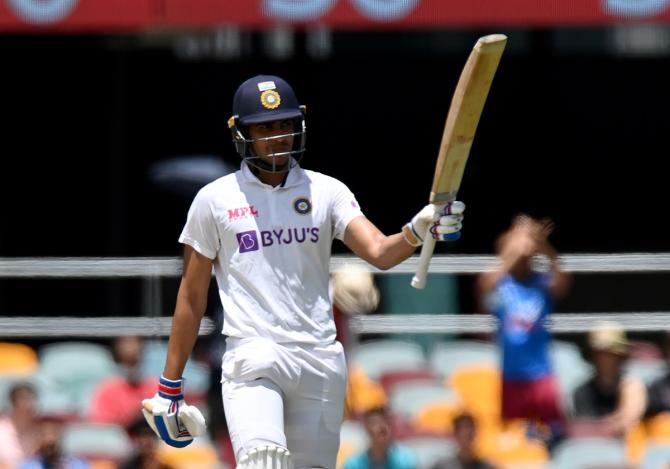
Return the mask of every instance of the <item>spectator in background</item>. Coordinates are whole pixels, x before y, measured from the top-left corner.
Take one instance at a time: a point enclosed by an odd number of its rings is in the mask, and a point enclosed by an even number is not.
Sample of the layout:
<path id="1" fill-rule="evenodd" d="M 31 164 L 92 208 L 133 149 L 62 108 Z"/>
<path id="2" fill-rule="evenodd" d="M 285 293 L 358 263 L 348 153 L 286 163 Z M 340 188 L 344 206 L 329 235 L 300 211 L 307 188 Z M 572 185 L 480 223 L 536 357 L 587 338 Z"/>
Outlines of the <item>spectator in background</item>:
<path id="1" fill-rule="evenodd" d="M 648 402 L 645 417 L 653 417 L 664 412 L 670 412 L 670 367 L 667 372 L 662 376 L 653 381 L 650 385 L 648 391 Z M 667 365 L 670 365 L 670 331 L 666 331 L 663 339 L 662 350 Z"/>
<path id="2" fill-rule="evenodd" d="M 502 416 L 503 420 L 520 418 L 544 423 L 550 431 L 542 437 L 550 448 L 565 434 L 564 417 L 559 405 L 559 395 L 549 355 L 551 336 L 546 324 L 547 319 L 554 309 L 554 301 L 567 293 L 571 282 L 568 274 L 561 270 L 558 260 L 558 254 L 547 239 L 555 227 L 549 220 L 538 220 L 523 214 L 514 218 L 510 228 L 501 234 L 496 242 L 497 266 L 479 277 L 479 290 L 485 295 L 488 308 L 499 320 L 498 341 L 502 351 Z M 540 272 L 533 269 L 532 260 L 538 254 L 546 256 L 549 262 L 549 272 Z"/>
<path id="3" fill-rule="evenodd" d="M 608 435 L 620 437 L 639 422 L 647 406 L 647 396 L 644 384 L 638 379 L 629 376 L 623 377 L 623 366 L 629 352 L 629 343 L 623 329 L 615 322 L 602 321 L 589 334 L 590 358 L 595 368 L 595 375 L 576 389 L 573 396 L 575 417 L 579 419 L 594 419 L 600 431 Z"/>
<path id="4" fill-rule="evenodd" d="M 61 420 L 51 417 L 44 417 L 40 420 L 39 429 L 39 437 L 36 454 L 32 457 L 25 460 L 18 465 L 18 469 L 88 469 L 89 465 L 85 460 L 63 454 L 61 446 L 61 438 L 64 424 Z"/>
<path id="5" fill-rule="evenodd" d="M 156 377 L 150 377 L 142 378 L 140 366 L 143 344 L 141 338 L 134 336 L 117 337 L 112 344 L 112 352 L 115 360 L 119 366 L 120 375 L 104 380 L 95 388 L 89 411 L 89 417 L 91 421 L 103 423 L 114 423 L 125 427 L 132 423 L 140 414 L 137 403 L 147 395 L 156 392 Z"/>
<path id="6" fill-rule="evenodd" d="M 0 466 L 14 468 L 22 460 L 34 454 L 38 442 L 39 430 L 37 419 L 38 415 L 36 402 L 37 396 L 34 387 L 28 383 L 21 382 L 10 387 L 9 394 L 10 408 L 5 416 L 0 419 Z"/>
<path id="7" fill-rule="evenodd" d="M 418 461 L 410 450 L 394 442 L 392 435 L 392 429 L 388 411 L 384 406 L 368 410 L 363 417 L 363 423 L 371 441 L 368 449 L 347 459 L 343 465 L 343 469 L 417 469 Z"/>
<path id="8" fill-rule="evenodd" d="M 490 464 L 477 456 L 474 445 L 476 437 L 476 424 L 475 419 L 470 415 L 465 413 L 457 415 L 453 422 L 453 436 L 458 448 L 457 454 L 453 457 L 440 460 L 432 466 L 432 469 L 495 469 Z"/>
<path id="9" fill-rule="evenodd" d="M 171 467 L 161 462 L 158 456 L 158 446 L 159 440 L 153 431 L 148 425 L 142 416 L 128 426 L 126 430 L 133 443 L 134 449 L 133 455 L 119 466 L 119 469 L 169 469 Z"/>

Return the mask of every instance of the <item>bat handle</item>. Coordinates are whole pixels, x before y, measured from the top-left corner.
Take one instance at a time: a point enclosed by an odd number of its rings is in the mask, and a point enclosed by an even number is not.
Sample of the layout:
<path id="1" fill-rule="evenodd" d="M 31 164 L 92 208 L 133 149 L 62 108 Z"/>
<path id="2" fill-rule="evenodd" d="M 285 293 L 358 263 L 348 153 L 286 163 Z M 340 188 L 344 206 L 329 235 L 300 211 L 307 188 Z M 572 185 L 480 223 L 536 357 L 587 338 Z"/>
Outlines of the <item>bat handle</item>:
<path id="1" fill-rule="evenodd" d="M 430 227 L 429 227 L 424 237 L 424 241 L 421 250 L 418 263 L 415 274 L 412 279 L 411 286 L 417 289 L 421 289 L 425 288 L 428 269 L 435 245 L 436 241 L 433 237 L 430 231 Z"/>

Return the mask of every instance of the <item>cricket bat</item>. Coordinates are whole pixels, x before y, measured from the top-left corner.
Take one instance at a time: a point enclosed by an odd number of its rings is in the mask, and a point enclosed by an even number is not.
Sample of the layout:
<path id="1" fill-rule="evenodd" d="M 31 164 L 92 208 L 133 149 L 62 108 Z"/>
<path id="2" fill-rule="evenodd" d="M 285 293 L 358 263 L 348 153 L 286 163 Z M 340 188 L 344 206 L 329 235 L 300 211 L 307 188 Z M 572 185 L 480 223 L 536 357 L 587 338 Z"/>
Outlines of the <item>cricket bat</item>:
<path id="1" fill-rule="evenodd" d="M 479 120 L 491 85 L 507 41 L 507 36 L 500 34 L 494 34 L 480 38 L 475 45 L 463 69 L 453 96 L 445 125 L 436 165 L 429 201 L 434 204 L 445 204 L 455 200 L 461 181 Z M 414 288 L 421 289 L 425 287 L 427 273 L 436 242 L 429 230 L 425 235 L 416 271 L 411 283 Z"/>

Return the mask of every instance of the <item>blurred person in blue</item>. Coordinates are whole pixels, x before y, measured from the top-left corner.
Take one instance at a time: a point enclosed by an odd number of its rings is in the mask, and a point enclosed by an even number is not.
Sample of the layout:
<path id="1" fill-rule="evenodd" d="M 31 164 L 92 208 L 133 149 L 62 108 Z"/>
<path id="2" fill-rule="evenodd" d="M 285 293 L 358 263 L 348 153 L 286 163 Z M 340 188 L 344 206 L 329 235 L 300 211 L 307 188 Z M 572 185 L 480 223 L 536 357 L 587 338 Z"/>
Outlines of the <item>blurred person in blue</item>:
<path id="1" fill-rule="evenodd" d="M 486 296 L 484 303 L 498 320 L 498 341 L 502 351 L 502 389 L 501 416 L 503 420 L 528 419 L 532 424 L 531 429 L 550 429 L 542 435 L 538 435 L 550 448 L 565 434 L 565 420 L 560 404 L 559 393 L 549 354 L 552 338 L 546 322 L 553 311 L 555 300 L 563 297 L 568 292 L 571 280 L 568 274 L 561 269 L 557 252 L 547 239 L 555 227 L 551 221 L 535 219 L 522 213 L 514 218 L 510 228 L 501 234 L 496 241 L 497 265 L 479 277 L 479 290 Z M 545 272 L 534 269 L 533 260 L 536 255 L 545 255 L 549 262 L 549 269 Z"/>
<path id="2" fill-rule="evenodd" d="M 378 407 L 366 411 L 363 416 L 363 424 L 369 437 L 370 443 L 367 449 L 357 454 L 352 455 L 343 465 L 343 469 L 418 469 L 418 462 L 414 454 L 407 448 L 395 442 L 393 438 L 390 418 L 387 407 Z"/>
<path id="3" fill-rule="evenodd" d="M 10 406 L 4 416 L 0 417 L 0 467 L 14 468 L 22 460 L 34 454 L 39 440 L 39 431 L 37 401 L 36 391 L 32 384 L 25 382 L 17 382 L 10 387 L 8 393 L 8 399 Z"/>
<path id="4" fill-rule="evenodd" d="M 301 106 L 291 86 L 279 76 L 259 75 L 242 82 L 233 98 L 233 114 L 227 123 L 236 149 L 242 160 L 240 169 L 203 187 L 194 198 L 179 241 L 184 244 L 184 267 L 176 303 L 165 367 L 155 396 L 141 402 L 147 421 L 166 443 L 183 448 L 206 431 L 205 419 L 196 407 L 185 404 L 182 372 L 196 342 L 214 269 L 224 316 L 222 333 L 227 337 L 222 363 L 222 395 L 225 414 L 238 467 L 335 467 L 346 390 L 346 364 L 342 344 L 337 341 L 329 290 L 330 258 L 335 237 L 360 257 L 378 268 L 389 269 L 411 256 L 427 234 L 440 242 L 459 237 L 465 205 L 458 201 L 440 205 L 427 205 L 395 234 L 385 235 L 364 215 L 352 192 L 339 180 L 299 166 L 306 147 L 306 108 Z"/>
<path id="5" fill-rule="evenodd" d="M 461 413 L 456 416 L 453 421 L 453 438 L 457 445 L 458 449 L 456 455 L 448 458 L 441 459 L 431 466 L 431 469 L 494 469 L 494 467 L 478 456 L 475 446 L 475 442 L 477 434 L 476 422 L 473 416 L 467 413 Z"/>
<path id="6" fill-rule="evenodd" d="M 591 361 L 595 369 L 595 374 L 575 390 L 573 396 L 574 418 L 584 420 L 590 420 L 594 422 L 599 433 L 615 437 L 624 437 L 627 432 L 637 425 L 643 416 L 647 406 L 647 393 L 643 382 L 638 378 L 624 374 L 624 366 L 629 354 L 630 344 L 621 325 L 612 321 L 599 321 L 589 333 L 588 340 Z"/>
<path id="7" fill-rule="evenodd" d="M 65 423 L 62 419 L 50 416 L 45 416 L 40 419 L 38 442 L 35 455 L 21 462 L 17 467 L 19 469 L 89 469 L 89 464 L 85 459 L 64 454 L 62 450 L 61 439 Z"/>

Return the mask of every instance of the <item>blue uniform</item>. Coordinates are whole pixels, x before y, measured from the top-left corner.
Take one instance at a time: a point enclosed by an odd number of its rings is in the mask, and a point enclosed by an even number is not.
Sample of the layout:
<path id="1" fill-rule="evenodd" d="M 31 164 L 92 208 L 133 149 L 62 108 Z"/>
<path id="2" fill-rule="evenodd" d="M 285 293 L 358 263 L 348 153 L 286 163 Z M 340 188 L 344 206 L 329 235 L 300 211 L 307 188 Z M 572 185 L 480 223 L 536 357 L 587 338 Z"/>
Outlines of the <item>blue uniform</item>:
<path id="1" fill-rule="evenodd" d="M 499 281 L 496 287 L 493 305 L 493 314 L 499 319 L 498 340 L 502 350 L 503 360 L 503 376 L 504 380 L 533 381 L 551 374 L 552 370 L 549 355 L 550 334 L 546 326 L 546 321 L 553 309 L 553 302 L 549 289 L 550 274 L 534 272 L 521 282 L 508 273 Z"/>
<path id="2" fill-rule="evenodd" d="M 370 460 L 368 451 L 359 453 L 349 458 L 344 464 L 343 469 L 416 469 L 418 466 L 418 461 L 412 452 L 407 448 L 400 445 L 394 444 L 388 450 L 385 463 L 381 465 L 375 464 Z"/>

